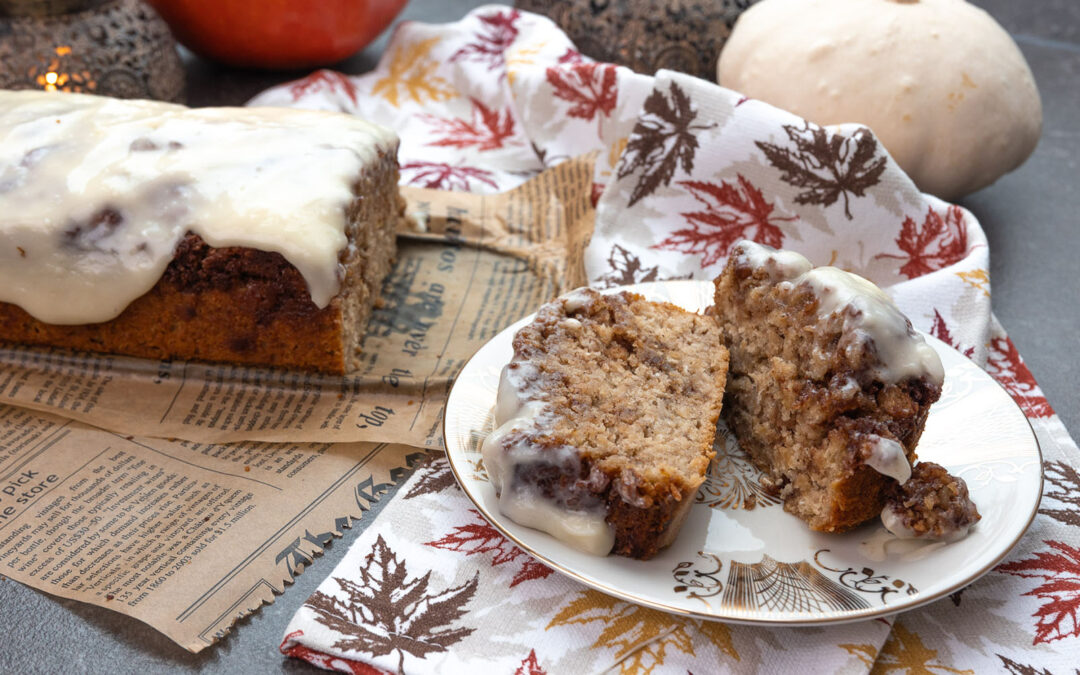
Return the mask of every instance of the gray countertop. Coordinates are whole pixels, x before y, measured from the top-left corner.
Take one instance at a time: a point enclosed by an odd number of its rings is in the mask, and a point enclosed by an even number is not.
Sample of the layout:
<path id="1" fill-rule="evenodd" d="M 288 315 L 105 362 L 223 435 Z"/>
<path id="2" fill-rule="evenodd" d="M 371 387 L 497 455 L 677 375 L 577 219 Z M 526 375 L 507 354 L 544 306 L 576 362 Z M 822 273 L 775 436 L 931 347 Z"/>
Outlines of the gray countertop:
<path id="1" fill-rule="evenodd" d="M 1041 92 L 1045 118 L 1043 136 L 1035 153 L 1021 168 L 961 202 L 977 216 L 990 240 L 994 309 L 1053 405 L 1069 429 L 1080 430 L 1080 367 L 1076 355 L 1080 348 L 1080 276 L 1074 271 L 1080 261 L 1080 91 L 1080 3 L 1075 0 L 1034 0 L 1022 3 L 1005 0 L 979 0 L 974 3 L 989 10 L 1015 38 L 1031 66 Z M 272 605 L 239 622 L 227 639 L 199 654 L 192 655 L 142 623 L 108 610 L 39 593 L 7 579 L 0 581 L 0 612 L 6 632 L 0 665 L 2 672 L 151 672 L 180 669 L 232 672 L 316 671 L 307 664 L 281 656 L 276 650 L 290 617 L 343 556 L 365 522 L 359 524 L 337 541 Z M 223 68 L 187 56 L 190 105 L 239 104 L 269 86 L 302 75 L 298 73 L 264 73 Z M 412 0 L 398 20 L 453 21 L 472 8 L 487 3 L 465 0 Z M 373 68 L 386 44 L 389 31 L 366 49 L 334 68 L 357 74 Z"/>

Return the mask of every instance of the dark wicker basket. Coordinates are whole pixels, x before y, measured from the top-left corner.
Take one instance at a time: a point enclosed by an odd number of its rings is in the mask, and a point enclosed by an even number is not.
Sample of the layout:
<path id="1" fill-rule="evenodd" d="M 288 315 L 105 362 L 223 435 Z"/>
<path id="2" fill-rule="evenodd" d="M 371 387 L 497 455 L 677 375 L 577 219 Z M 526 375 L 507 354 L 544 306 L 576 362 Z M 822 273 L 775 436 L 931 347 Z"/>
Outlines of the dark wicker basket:
<path id="1" fill-rule="evenodd" d="M 650 75 L 661 69 L 672 69 L 715 81 L 717 60 L 738 15 L 756 0 L 516 0 L 515 5 L 521 9 L 546 15 L 562 28 L 583 54 L 598 60 L 627 66 L 638 72 Z"/>

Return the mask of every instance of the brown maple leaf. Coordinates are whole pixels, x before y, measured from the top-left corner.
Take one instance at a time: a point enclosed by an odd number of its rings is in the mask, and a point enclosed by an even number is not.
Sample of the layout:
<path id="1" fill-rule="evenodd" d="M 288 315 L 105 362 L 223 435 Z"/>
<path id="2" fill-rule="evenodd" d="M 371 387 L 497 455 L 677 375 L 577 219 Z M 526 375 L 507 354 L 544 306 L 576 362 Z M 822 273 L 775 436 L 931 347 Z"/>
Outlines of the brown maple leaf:
<path id="1" fill-rule="evenodd" d="M 640 257 L 618 244 L 614 244 L 607 261 L 611 270 L 596 280 L 607 288 L 617 286 L 658 281 L 658 266 L 647 267 L 641 262 Z M 692 272 L 682 276 L 669 277 L 669 279 L 688 279 L 692 278 Z"/>
<path id="2" fill-rule="evenodd" d="M 403 499 L 411 499 L 426 494 L 432 494 L 440 492 L 454 485 L 455 481 L 453 474 L 446 459 L 442 457 L 428 462 L 418 469 L 419 476 L 417 480 L 405 495 Z"/>
<path id="3" fill-rule="evenodd" d="M 406 567 L 379 535 L 371 552 L 360 569 L 360 583 L 345 578 L 333 577 L 347 600 L 316 591 L 305 604 L 316 613 L 318 622 L 344 636 L 332 645 L 333 649 L 368 653 L 374 656 L 390 655 L 395 649 L 399 654 L 398 671 L 402 671 L 406 653 L 421 659 L 430 653 L 442 652 L 472 633 L 475 629 L 463 626 L 451 627 L 466 613 L 464 607 L 474 595 L 478 585 L 479 573 L 461 585 L 438 592 L 429 592 L 430 570 L 422 576 L 409 579 Z"/>
<path id="4" fill-rule="evenodd" d="M 656 281 L 658 273 L 658 266 L 646 267 L 641 263 L 640 257 L 633 254 L 625 248 L 618 244 L 614 244 L 607 261 L 611 271 L 597 279 L 608 287 Z"/>
<path id="5" fill-rule="evenodd" d="M 546 671 L 540 667 L 535 651 L 535 649 L 531 649 L 529 655 L 524 659 L 521 664 L 513 675 L 547 675 Z"/>
<path id="6" fill-rule="evenodd" d="M 859 129 L 850 136 L 830 133 L 818 125 L 805 120 L 803 128 L 785 124 L 783 128 L 795 149 L 760 141 L 754 142 L 773 166 L 781 171 L 781 180 L 804 190 L 794 198 L 797 204 L 818 204 L 828 207 L 843 196 L 846 218 L 852 219 L 849 194 L 861 198 L 867 189 L 878 183 L 886 165 L 886 158 L 877 156 L 877 141 L 867 129 Z"/>
<path id="7" fill-rule="evenodd" d="M 900 273 L 912 279 L 934 271 L 942 269 L 963 259 L 967 252 L 968 243 L 966 225 L 962 210 L 956 206 L 949 206 L 944 217 L 929 207 L 921 227 L 909 216 L 902 223 L 900 235 L 895 241 L 900 249 L 908 255 L 902 256 L 890 254 L 877 254 L 875 258 L 907 259 L 900 269 Z"/>
<path id="8" fill-rule="evenodd" d="M 973 674 L 973 670 L 959 670 L 940 663 L 937 650 L 931 649 L 924 645 L 917 633 L 908 630 L 898 622 L 893 627 L 892 631 L 874 663 L 874 672 L 883 674 L 892 672 L 907 673 L 923 673 L 944 672 Z"/>
<path id="9" fill-rule="evenodd" d="M 1080 636 L 1080 619 L 1077 614 L 1080 609 L 1080 550 L 1062 542 L 1044 539 L 1044 543 L 1056 552 L 1044 551 L 1035 553 L 1033 557 L 999 565 L 996 570 L 1023 578 L 1040 578 L 1046 581 L 1024 595 L 1037 597 L 1044 601 L 1042 605 L 1032 616 L 1037 618 L 1033 644 L 1045 643 L 1070 637 Z"/>
<path id="10" fill-rule="evenodd" d="M 516 23 L 520 17 L 520 12 L 515 9 L 508 12 L 498 11 L 480 16 L 481 31 L 475 35 L 475 39 L 454 53 L 450 59 L 451 63 L 462 60 L 486 63 L 489 71 L 503 67 L 505 63 L 505 49 L 511 45 L 519 33 Z"/>
<path id="11" fill-rule="evenodd" d="M 334 93 L 340 92 L 345 94 L 354 105 L 357 103 L 357 89 L 351 80 L 343 74 L 332 70 L 321 69 L 289 86 L 289 91 L 295 101 L 314 92 L 327 91 Z"/>
<path id="12" fill-rule="evenodd" d="M 407 184 L 418 185 L 422 187 L 436 189 L 468 191 L 472 189 L 471 181 L 475 180 L 486 184 L 494 188 L 498 187 L 490 171 L 472 167 L 456 166 L 441 162 L 412 161 L 401 165 L 400 170 L 403 174 L 407 172 L 414 172 Z"/>
<path id="13" fill-rule="evenodd" d="M 1046 515 L 1068 525 L 1080 526 L 1080 473 L 1073 467 L 1063 461 L 1047 461 L 1043 463 L 1045 481 L 1049 484 L 1049 488 L 1044 490 L 1043 499 L 1060 502 L 1065 508 L 1040 508 L 1039 513 Z"/>
<path id="14" fill-rule="evenodd" d="M 1031 372 L 1024 363 L 1013 342 L 1007 337 L 996 337 L 991 340 L 985 370 L 1006 389 L 1028 417 L 1047 417 L 1053 415 L 1053 410 L 1038 386 Z"/>
<path id="15" fill-rule="evenodd" d="M 571 117 L 592 121 L 598 114 L 609 118 L 617 103 L 616 66 L 611 64 L 589 63 L 580 63 L 558 67 L 549 67 L 546 71 L 546 79 L 552 87 L 555 96 L 572 104 L 566 114 Z"/>
<path id="16" fill-rule="evenodd" d="M 510 588 L 526 580 L 544 578 L 552 574 L 552 570 L 546 566 L 534 561 L 523 551 L 514 545 L 489 523 L 474 509 L 470 509 L 474 521 L 461 526 L 455 527 L 453 531 L 438 540 L 425 542 L 425 546 L 463 553 L 467 556 L 492 553 L 491 566 L 494 567 L 521 559 L 522 567 L 511 580 Z"/>
<path id="17" fill-rule="evenodd" d="M 965 591 L 969 588 L 969 586 L 965 586 L 952 593 L 948 596 L 955 606 L 960 606 L 962 600 L 962 596 Z"/>
<path id="18" fill-rule="evenodd" d="M 692 173 L 694 165 L 693 160 L 699 145 L 694 133 L 716 125 L 694 125 L 697 114 L 689 98 L 677 84 L 672 81 L 669 91 L 670 98 L 658 90 L 654 90 L 645 101 L 641 118 L 637 121 L 626 147 L 616 176 L 621 179 L 640 171 L 640 175 L 631 194 L 628 205 L 631 206 L 660 187 L 669 185 L 677 168 L 681 167 L 684 173 Z"/>
<path id="19" fill-rule="evenodd" d="M 471 98 L 472 108 L 472 117 L 471 121 L 455 118 L 443 118 L 428 113 L 418 116 L 434 127 L 433 133 L 443 135 L 430 143 L 426 143 L 430 146 L 463 148 L 474 147 L 479 151 L 487 151 L 513 144 L 509 139 L 513 138 L 515 123 L 510 107 L 501 112 L 491 109 L 475 98 Z"/>
<path id="20" fill-rule="evenodd" d="M 748 239 L 779 249 L 783 242 L 783 234 L 775 222 L 796 220 L 796 218 L 773 215 L 775 206 L 764 199 L 762 192 L 741 175 L 737 175 L 737 181 L 714 183 L 694 181 L 679 182 L 704 206 L 706 210 L 681 213 L 691 227 L 676 230 L 668 237 L 657 244 L 653 248 L 672 250 L 692 255 L 700 255 L 702 270 L 727 255 L 737 241 Z"/>
<path id="21" fill-rule="evenodd" d="M 1000 654 L 996 654 L 1001 661 L 1006 671 L 1014 675 L 1055 675 L 1047 669 L 1036 669 L 1035 666 L 1023 664 L 1012 660 Z"/>
<path id="22" fill-rule="evenodd" d="M 973 346 L 964 348 L 958 341 L 953 338 L 949 329 L 944 319 L 935 307 L 933 322 L 931 328 L 931 334 L 957 350 L 962 352 L 964 356 L 971 358 L 975 349 Z"/>

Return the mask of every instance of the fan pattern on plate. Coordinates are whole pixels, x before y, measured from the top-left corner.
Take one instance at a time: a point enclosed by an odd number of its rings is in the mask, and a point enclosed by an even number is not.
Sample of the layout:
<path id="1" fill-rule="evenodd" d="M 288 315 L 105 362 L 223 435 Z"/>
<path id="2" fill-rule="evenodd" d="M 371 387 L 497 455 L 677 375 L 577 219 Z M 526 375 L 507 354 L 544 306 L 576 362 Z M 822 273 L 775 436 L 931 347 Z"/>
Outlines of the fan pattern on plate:
<path id="1" fill-rule="evenodd" d="M 728 609 L 807 614 L 815 614 L 858 610 L 871 607 L 866 600 L 850 590 L 826 577 L 808 562 L 786 563 L 778 562 L 766 554 L 760 562 L 749 564 L 732 561 L 729 567 L 727 583 L 722 596 L 721 607 Z"/>
<path id="2" fill-rule="evenodd" d="M 919 591 L 909 583 L 866 567 L 830 567 L 821 561 L 822 554 L 830 553 L 828 549 L 820 549 L 813 555 L 813 563 L 805 560 L 792 563 L 779 562 L 765 553 L 756 564 L 729 560 L 726 581 L 722 581 L 725 560 L 712 552 L 698 551 L 699 561 L 679 561 L 671 572 L 676 583 L 672 588 L 674 593 L 702 601 L 710 610 L 715 609 L 709 599 L 720 595 L 720 609 L 742 612 L 754 611 L 812 615 L 826 613 L 853 611 L 870 608 L 867 597 L 876 598 L 875 604 L 885 605 L 893 594 L 917 595 Z M 837 574 L 834 580 L 822 572 Z"/>
<path id="3" fill-rule="evenodd" d="M 758 506 L 771 506 L 780 503 L 779 497 L 767 491 L 762 482 L 764 473 L 757 469 L 741 449 L 733 433 L 721 422 L 717 430 L 717 439 L 715 447 L 717 453 L 704 482 L 696 495 L 695 502 L 715 508 L 751 510 Z"/>

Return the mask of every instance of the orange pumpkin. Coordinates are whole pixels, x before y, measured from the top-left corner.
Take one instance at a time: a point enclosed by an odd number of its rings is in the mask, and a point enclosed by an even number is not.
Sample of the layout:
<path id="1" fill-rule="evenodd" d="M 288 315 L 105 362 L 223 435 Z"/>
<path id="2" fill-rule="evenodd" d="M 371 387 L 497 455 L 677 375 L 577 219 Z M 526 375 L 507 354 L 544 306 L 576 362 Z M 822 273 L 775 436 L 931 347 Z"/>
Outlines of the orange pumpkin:
<path id="1" fill-rule="evenodd" d="M 232 65 L 266 68 L 306 68 L 340 61 L 367 45 L 393 21 L 408 0 L 223 0 L 148 0 L 169 25 L 178 41 L 201 56 Z"/>

